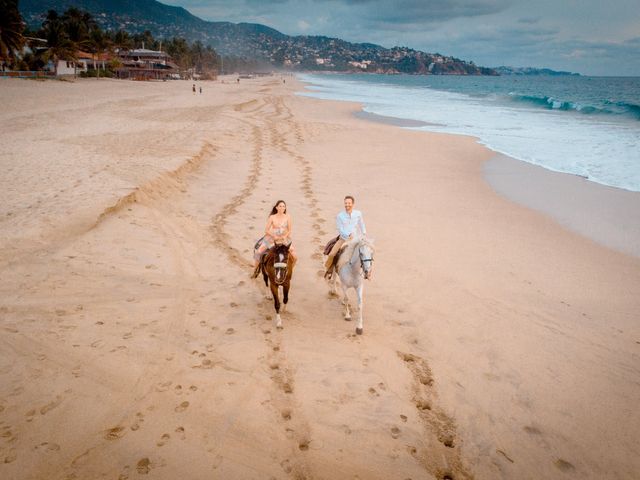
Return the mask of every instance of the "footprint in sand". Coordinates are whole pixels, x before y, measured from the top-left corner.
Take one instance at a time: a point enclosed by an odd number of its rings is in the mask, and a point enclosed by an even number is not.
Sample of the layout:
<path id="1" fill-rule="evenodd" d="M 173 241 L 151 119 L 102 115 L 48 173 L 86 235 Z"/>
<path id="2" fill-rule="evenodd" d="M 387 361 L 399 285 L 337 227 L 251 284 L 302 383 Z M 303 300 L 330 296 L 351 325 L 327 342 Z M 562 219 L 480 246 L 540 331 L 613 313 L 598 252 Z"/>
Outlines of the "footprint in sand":
<path id="1" fill-rule="evenodd" d="M 33 448 L 36 450 L 41 450 L 43 449 L 49 451 L 59 451 L 61 446 L 55 443 L 44 442 Z"/>
<path id="2" fill-rule="evenodd" d="M 105 433 L 104 438 L 108 440 L 116 440 L 122 437 L 126 432 L 125 433 L 125 428 L 121 426 L 117 426 L 107 430 Z"/>
<path id="3" fill-rule="evenodd" d="M 284 393 L 289 394 L 293 393 L 293 389 L 292 385 L 288 382 L 286 382 L 282 384 L 282 388 L 284 392 Z"/>
<path id="4" fill-rule="evenodd" d="M 141 412 L 137 412 L 139 413 L 136 413 L 136 421 L 129 428 L 133 431 L 137 431 L 140 427 L 140 423 L 144 423 L 144 416 Z"/>
<path id="5" fill-rule="evenodd" d="M 15 450 L 11 450 L 7 456 L 5 456 L 4 461 L 5 464 L 8 464 L 14 462 L 17 458 L 17 454 Z"/>
<path id="6" fill-rule="evenodd" d="M 62 397 L 57 395 L 56 399 L 41 407 L 40 412 L 41 415 L 44 415 L 55 408 L 60 405 L 62 401 Z"/>
<path id="7" fill-rule="evenodd" d="M 158 441 L 156 445 L 159 447 L 161 447 L 165 445 L 169 440 L 170 439 L 170 435 L 167 433 L 166 433 L 162 435 L 160 440 Z"/>
<path id="8" fill-rule="evenodd" d="M 449 448 L 453 448 L 455 447 L 454 436 L 450 432 L 446 432 L 439 435 L 438 440 L 444 445 Z"/>
<path id="9" fill-rule="evenodd" d="M 400 436 L 401 432 L 401 431 L 397 426 L 393 426 L 390 431 L 391 433 L 392 438 L 396 439 Z"/>
<path id="10" fill-rule="evenodd" d="M 309 448 L 310 440 L 306 439 L 302 439 L 299 443 L 299 449 L 302 451 L 307 451 Z"/>
<path id="11" fill-rule="evenodd" d="M 33 419 L 36 413 L 36 409 L 32 409 L 25 414 L 26 420 L 27 422 L 31 422 Z M 1 434 L 0 436 L 2 436 Z"/>
<path id="12" fill-rule="evenodd" d="M 282 418 L 286 421 L 287 421 L 291 420 L 292 416 L 292 414 L 291 410 L 287 409 L 284 409 L 281 413 Z"/>
<path id="13" fill-rule="evenodd" d="M 533 435 L 538 435 L 542 433 L 538 428 L 531 426 L 524 426 L 523 429 L 526 432 Z"/>
<path id="14" fill-rule="evenodd" d="M 187 401 L 185 401 L 180 404 L 181 405 L 176 406 L 174 410 L 177 412 L 182 412 L 186 410 L 189 406 L 191 404 Z"/>
<path id="15" fill-rule="evenodd" d="M 151 468 L 151 464 L 150 460 L 146 457 L 139 460 L 136 467 L 138 473 L 142 475 L 148 474 Z"/>
<path id="16" fill-rule="evenodd" d="M 576 469 L 575 468 L 571 463 L 560 458 L 558 458 L 554 463 L 555 466 L 559 469 L 564 472 L 572 471 Z"/>
<path id="17" fill-rule="evenodd" d="M 228 328 L 225 333 L 228 335 L 234 334 L 235 333 L 235 329 L 233 328 Z"/>
<path id="18" fill-rule="evenodd" d="M 168 390 L 172 383 L 172 381 L 169 381 L 165 382 L 156 384 L 155 389 L 158 392 L 163 392 Z"/>

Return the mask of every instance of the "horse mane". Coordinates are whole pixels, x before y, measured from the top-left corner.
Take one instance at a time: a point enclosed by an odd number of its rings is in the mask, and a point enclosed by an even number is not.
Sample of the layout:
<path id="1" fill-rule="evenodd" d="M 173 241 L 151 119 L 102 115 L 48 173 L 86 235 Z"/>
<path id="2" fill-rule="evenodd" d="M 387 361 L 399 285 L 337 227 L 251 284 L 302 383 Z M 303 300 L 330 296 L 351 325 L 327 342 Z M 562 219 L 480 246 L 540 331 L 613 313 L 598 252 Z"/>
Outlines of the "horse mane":
<path id="1" fill-rule="evenodd" d="M 336 266 L 336 270 L 339 270 L 351 260 L 357 248 L 361 242 L 370 243 L 365 237 L 358 237 L 347 241 L 344 243 L 340 250 L 340 255 L 337 262 Z"/>

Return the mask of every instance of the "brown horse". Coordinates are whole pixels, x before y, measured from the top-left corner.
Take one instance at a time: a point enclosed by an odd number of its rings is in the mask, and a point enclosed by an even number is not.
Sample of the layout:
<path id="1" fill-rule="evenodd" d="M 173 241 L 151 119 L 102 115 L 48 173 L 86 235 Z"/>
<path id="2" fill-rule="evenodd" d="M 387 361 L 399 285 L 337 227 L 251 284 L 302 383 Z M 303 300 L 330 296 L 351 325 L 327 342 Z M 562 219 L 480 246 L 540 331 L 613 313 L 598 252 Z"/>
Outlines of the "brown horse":
<path id="1" fill-rule="evenodd" d="M 285 245 L 276 245 L 264 253 L 260 264 L 253 275 L 256 277 L 261 270 L 265 284 L 270 290 L 273 296 L 276 313 L 276 328 L 282 328 L 282 321 L 280 315 L 279 287 L 283 286 L 283 303 L 285 307 L 288 302 L 288 296 L 295 260 L 289 254 L 289 246 Z M 283 312 L 285 308 L 283 305 Z"/>

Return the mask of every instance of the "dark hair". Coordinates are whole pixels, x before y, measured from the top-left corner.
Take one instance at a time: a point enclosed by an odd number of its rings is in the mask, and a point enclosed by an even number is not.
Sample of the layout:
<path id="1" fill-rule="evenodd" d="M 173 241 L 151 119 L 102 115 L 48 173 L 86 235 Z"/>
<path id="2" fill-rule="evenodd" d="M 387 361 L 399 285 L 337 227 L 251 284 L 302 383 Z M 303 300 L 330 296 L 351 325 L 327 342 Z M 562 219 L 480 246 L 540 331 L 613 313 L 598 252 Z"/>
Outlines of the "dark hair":
<path id="1" fill-rule="evenodd" d="M 355 200 L 353 196 L 349 195 L 348 195 L 344 197 L 345 202 L 347 199 L 351 199 L 352 203 L 355 203 Z"/>
<path id="2" fill-rule="evenodd" d="M 281 203 L 285 204 L 285 209 L 284 213 L 286 213 L 286 202 L 283 200 L 278 200 L 273 207 L 271 211 L 270 215 L 273 215 L 277 213 L 277 206 Z"/>

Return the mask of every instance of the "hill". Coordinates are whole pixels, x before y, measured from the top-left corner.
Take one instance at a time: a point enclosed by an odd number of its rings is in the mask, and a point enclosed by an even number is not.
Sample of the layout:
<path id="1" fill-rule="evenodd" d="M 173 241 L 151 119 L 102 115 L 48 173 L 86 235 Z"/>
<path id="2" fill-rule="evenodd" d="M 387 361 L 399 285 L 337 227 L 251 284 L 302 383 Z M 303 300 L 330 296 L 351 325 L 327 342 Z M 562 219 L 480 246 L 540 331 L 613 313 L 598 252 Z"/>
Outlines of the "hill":
<path id="1" fill-rule="evenodd" d="M 571 72 L 563 71 L 557 71 L 546 68 L 520 67 L 501 66 L 493 68 L 501 75 L 516 75 L 539 76 L 579 76 L 580 74 Z"/>
<path id="2" fill-rule="evenodd" d="M 405 47 L 395 47 L 391 49 L 368 43 L 352 43 L 336 38 L 321 36 L 290 36 L 264 25 L 247 23 L 213 22 L 200 19 L 181 7 L 168 6 L 155 0 L 20 0 L 20 10 L 30 28 L 39 28 L 48 10 L 53 9 L 61 13 L 71 6 L 75 6 L 91 13 L 102 28 L 112 30 L 124 30 L 130 33 L 137 33 L 148 30 L 157 38 L 183 37 L 190 41 L 199 41 L 216 49 L 219 54 L 266 61 L 274 67 L 302 71 L 342 71 L 388 73 L 473 75 L 498 75 L 493 69 L 476 66 L 474 63 L 443 55 L 427 53 Z"/>

